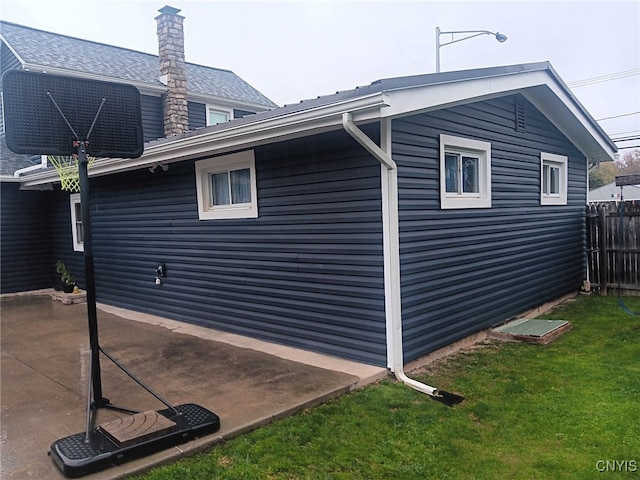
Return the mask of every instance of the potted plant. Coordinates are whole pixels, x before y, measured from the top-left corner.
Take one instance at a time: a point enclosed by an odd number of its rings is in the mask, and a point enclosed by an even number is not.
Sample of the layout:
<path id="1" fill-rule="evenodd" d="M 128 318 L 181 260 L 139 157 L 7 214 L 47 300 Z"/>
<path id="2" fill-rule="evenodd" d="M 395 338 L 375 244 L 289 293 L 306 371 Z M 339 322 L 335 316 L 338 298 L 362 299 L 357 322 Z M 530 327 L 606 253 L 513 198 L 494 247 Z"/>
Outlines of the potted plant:
<path id="1" fill-rule="evenodd" d="M 63 286 L 63 291 L 66 293 L 73 293 L 75 286 L 75 280 L 73 276 L 67 268 L 65 264 L 61 259 L 56 262 L 56 271 L 59 276 Z"/>

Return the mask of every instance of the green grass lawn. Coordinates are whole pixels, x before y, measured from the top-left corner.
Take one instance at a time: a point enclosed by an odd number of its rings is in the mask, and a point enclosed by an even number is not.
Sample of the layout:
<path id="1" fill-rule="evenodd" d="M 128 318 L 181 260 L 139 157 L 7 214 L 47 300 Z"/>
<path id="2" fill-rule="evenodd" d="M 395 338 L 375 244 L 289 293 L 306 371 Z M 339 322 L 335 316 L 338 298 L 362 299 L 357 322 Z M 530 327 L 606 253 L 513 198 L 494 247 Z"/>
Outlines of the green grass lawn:
<path id="1" fill-rule="evenodd" d="M 412 375 L 419 380 L 464 396 L 467 400 L 451 409 L 397 382 L 386 380 L 213 447 L 210 452 L 177 462 L 139 477 L 147 480 L 246 479 L 538 479 L 640 478 L 640 318 L 625 314 L 612 297 L 580 296 L 541 318 L 570 320 L 574 328 L 547 346 L 496 342 L 449 358 Z M 640 298 L 625 298 L 627 307 L 640 312 Z"/>

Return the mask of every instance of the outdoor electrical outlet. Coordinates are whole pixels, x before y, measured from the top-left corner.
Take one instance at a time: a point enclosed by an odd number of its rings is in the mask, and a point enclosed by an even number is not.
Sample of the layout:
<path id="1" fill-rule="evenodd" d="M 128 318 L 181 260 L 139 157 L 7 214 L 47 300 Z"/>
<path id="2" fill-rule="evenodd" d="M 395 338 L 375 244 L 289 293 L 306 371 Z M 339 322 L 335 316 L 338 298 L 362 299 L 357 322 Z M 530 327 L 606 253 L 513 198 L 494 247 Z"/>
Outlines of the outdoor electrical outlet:
<path id="1" fill-rule="evenodd" d="M 155 281 L 156 285 L 160 285 L 162 283 L 160 277 L 156 277 Z"/>
<path id="2" fill-rule="evenodd" d="M 165 277 L 166 275 L 166 268 L 165 264 L 161 264 L 157 267 L 156 272 L 156 273 L 159 278 L 161 277 Z"/>

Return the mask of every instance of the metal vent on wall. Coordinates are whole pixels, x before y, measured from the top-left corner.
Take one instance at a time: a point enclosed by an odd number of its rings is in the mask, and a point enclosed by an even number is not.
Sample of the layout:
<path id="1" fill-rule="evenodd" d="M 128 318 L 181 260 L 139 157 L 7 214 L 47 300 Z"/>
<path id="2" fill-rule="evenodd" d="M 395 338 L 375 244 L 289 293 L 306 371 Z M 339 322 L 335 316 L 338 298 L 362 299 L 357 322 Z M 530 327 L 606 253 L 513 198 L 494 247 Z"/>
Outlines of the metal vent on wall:
<path id="1" fill-rule="evenodd" d="M 522 99 L 520 96 L 516 97 L 515 110 L 515 130 L 519 132 L 524 132 L 526 129 L 526 104 L 523 98 Z"/>

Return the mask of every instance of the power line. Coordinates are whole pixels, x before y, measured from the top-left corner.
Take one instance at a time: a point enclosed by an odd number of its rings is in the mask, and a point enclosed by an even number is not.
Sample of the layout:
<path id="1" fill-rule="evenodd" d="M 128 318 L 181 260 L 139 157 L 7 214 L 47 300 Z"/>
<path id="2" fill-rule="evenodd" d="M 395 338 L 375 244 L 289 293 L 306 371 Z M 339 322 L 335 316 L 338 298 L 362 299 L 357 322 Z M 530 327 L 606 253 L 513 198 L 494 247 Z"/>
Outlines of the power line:
<path id="1" fill-rule="evenodd" d="M 612 132 L 607 134 L 610 136 L 614 136 L 628 134 L 634 134 L 640 131 L 638 129 L 634 129 L 634 130 L 623 131 L 617 132 Z"/>
<path id="2" fill-rule="evenodd" d="M 629 70 L 586 79 L 573 82 L 566 84 L 570 87 L 573 88 L 610 81 L 640 74 L 640 67 L 635 69 Z"/>
<path id="3" fill-rule="evenodd" d="M 618 118 L 628 116 L 639 114 L 640 114 L 640 111 L 635 111 L 637 112 L 633 112 L 622 114 L 606 117 L 601 118 L 596 120 L 596 121 L 600 121 Z"/>

